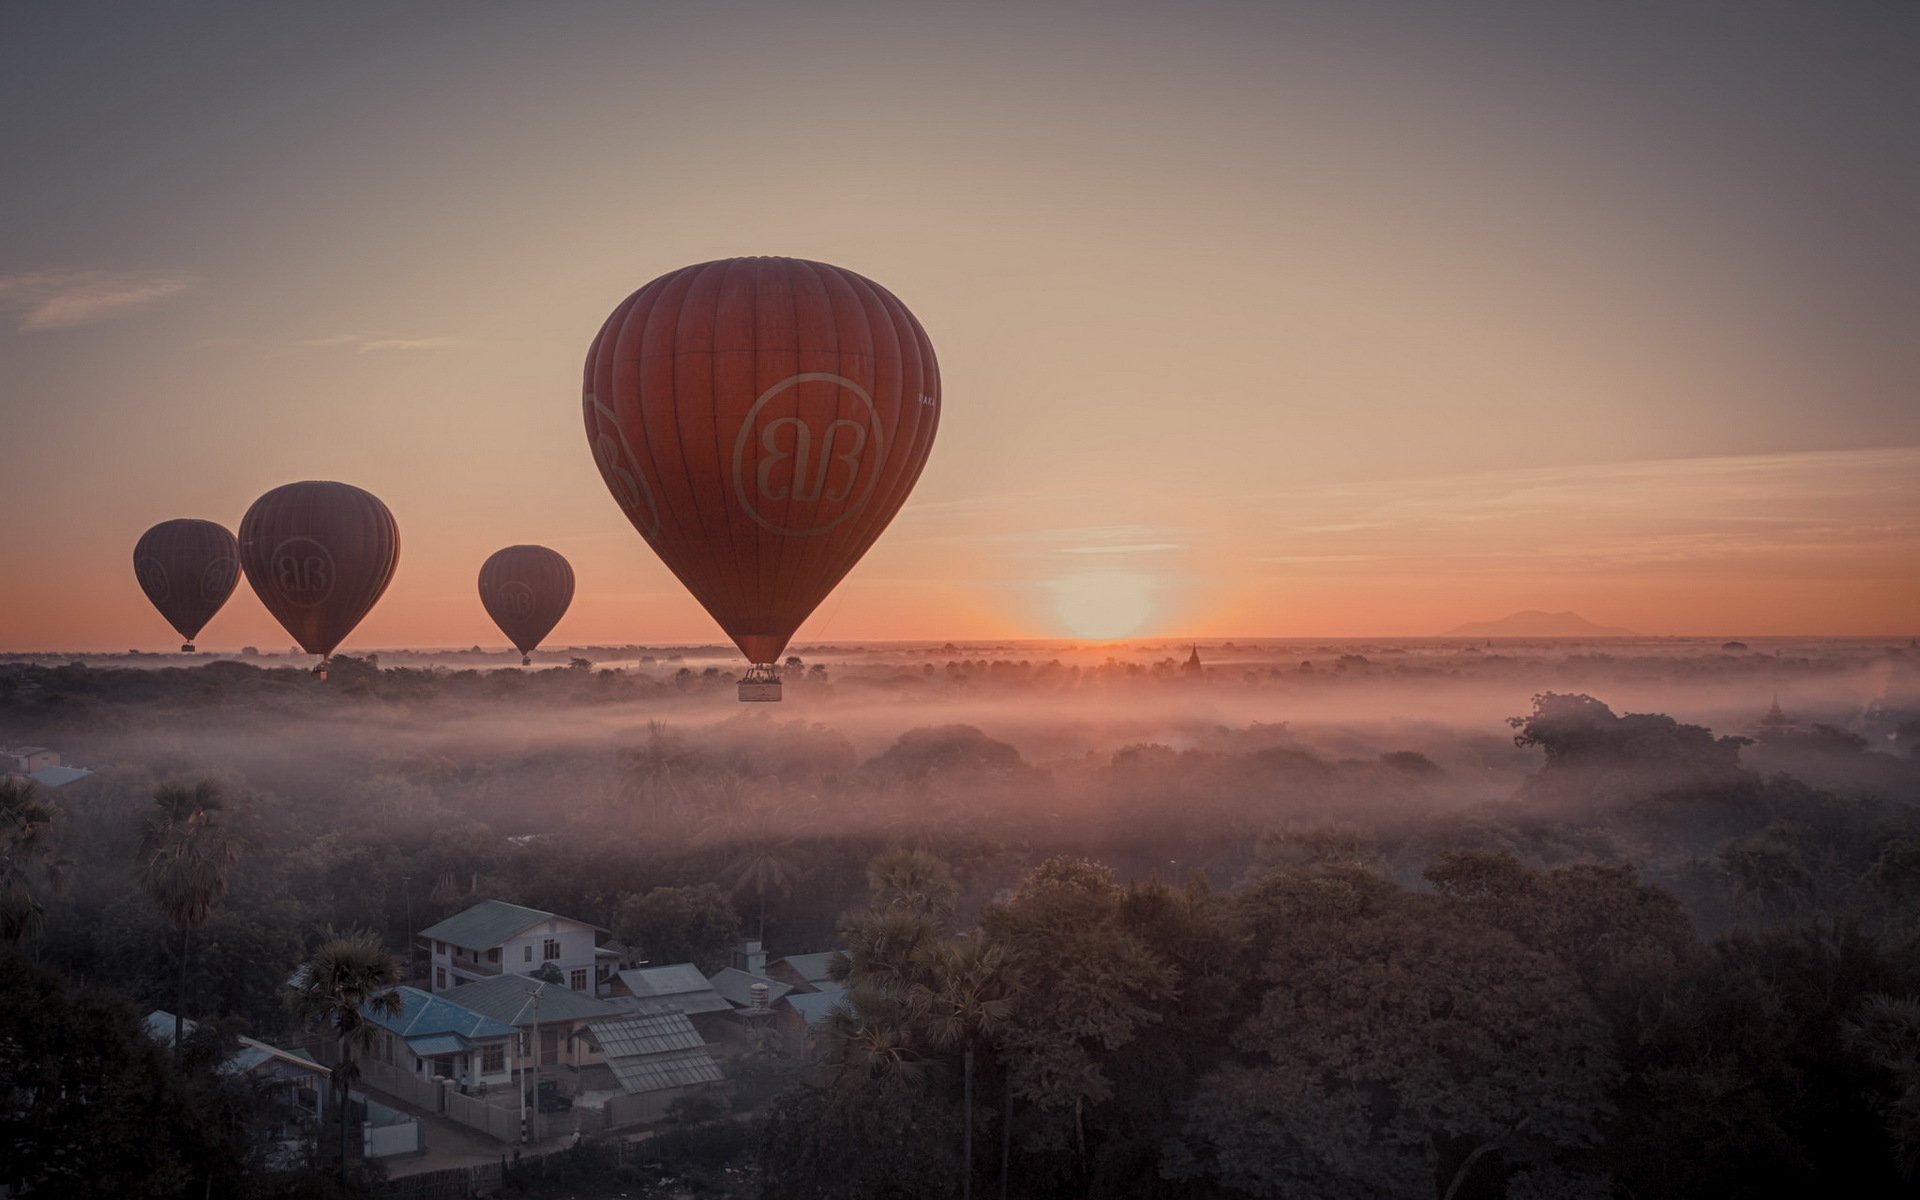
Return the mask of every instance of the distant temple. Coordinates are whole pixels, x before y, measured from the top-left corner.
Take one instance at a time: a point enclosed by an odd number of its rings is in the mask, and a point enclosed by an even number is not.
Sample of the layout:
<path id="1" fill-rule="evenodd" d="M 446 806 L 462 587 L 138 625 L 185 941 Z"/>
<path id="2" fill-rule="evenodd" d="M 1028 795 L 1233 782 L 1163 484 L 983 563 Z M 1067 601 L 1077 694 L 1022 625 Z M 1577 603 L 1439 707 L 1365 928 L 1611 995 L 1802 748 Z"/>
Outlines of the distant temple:
<path id="1" fill-rule="evenodd" d="M 1197 644 L 1192 644 L 1190 656 L 1182 666 L 1183 675 L 1188 678 L 1195 679 L 1204 679 L 1204 668 L 1197 649 Z"/>
<path id="2" fill-rule="evenodd" d="M 1759 739 L 1805 732 L 1808 727 L 1782 711 L 1776 693 L 1769 709 L 1766 714 L 1748 728 L 1749 735 Z"/>

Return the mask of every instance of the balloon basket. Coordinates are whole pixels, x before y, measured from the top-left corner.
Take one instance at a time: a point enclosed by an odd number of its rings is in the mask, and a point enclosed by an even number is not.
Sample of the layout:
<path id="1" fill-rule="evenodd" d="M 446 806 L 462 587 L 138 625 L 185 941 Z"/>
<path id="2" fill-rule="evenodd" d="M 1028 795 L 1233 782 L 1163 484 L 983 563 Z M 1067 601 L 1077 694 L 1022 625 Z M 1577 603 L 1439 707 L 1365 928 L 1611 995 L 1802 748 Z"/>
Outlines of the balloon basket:
<path id="1" fill-rule="evenodd" d="M 738 701 L 743 702 L 777 702 L 782 700 L 782 686 L 778 668 L 771 664 L 754 664 L 738 682 Z"/>
<path id="2" fill-rule="evenodd" d="M 311 674 L 320 680 L 324 681 L 328 678 L 329 672 L 329 662 L 323 661 L 311 668 Z"/>
<path id="3" fill-rule="evenodd" d="M 523 668 L 531 665 L 530 656 L 524 654 L 520 664 Z"/>
<path id="4" fill-rule="evenodd" d="M 181 646 L 181 653 L 195 653 L 195 646 L 191 643 L 186 643 Z"/>

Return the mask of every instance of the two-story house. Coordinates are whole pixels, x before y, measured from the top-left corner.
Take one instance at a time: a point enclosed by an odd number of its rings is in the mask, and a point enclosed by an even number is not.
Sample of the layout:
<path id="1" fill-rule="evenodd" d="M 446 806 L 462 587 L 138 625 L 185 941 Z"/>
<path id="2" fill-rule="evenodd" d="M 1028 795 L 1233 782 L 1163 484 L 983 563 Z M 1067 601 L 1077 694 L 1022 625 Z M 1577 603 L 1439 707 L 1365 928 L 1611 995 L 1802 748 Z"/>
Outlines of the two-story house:
<path id="1" fill-rule="evenodd" d="M 595 996 L 608 972 L 600 968 L 608 958 L 597 949 L 597 938 L 608 931 L 590 923 L 490 898 L 424 929 L 419 936 L 431 953 L 430 986 L 434 993 L 507 974 L 530 975 L 551 964 L 569 989 Z"/>

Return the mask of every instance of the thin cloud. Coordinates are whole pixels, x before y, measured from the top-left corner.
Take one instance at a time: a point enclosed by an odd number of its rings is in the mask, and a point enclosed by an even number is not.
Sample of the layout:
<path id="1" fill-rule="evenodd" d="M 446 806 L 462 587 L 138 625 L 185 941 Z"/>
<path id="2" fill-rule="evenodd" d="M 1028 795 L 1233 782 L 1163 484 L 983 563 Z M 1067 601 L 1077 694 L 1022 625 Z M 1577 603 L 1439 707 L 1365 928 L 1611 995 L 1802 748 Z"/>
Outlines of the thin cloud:
<path id="1" fill-rule="evenodd" d="M 73 269 L 53 269 L 0 276 L 0 310 L 18 314 L 17 333 L 34 333 L 73 328 L 118 316 L 132 310 L 176 296 L 200 282 L 195 275 L 174 271 L 113 272 Z"/>
<path id="2" fill-rule="evenodd" d="M 341 334 L 301 340 L 301 345 L 316 348 L 350 348 L 356 353 L 415 352 L 444 350 L 464 345 L 463 339 L 445 336 L 412 337 L 396 336 L 382 332 Z"/>
<path id="3" fill-rule="evenodd" d="M 1084 546 L 1063 548 L 1062 552 L 1072 554 L 1129 554 L 1165 551 L 1182 549 L 1178 543 L 1154 543 Z"/>

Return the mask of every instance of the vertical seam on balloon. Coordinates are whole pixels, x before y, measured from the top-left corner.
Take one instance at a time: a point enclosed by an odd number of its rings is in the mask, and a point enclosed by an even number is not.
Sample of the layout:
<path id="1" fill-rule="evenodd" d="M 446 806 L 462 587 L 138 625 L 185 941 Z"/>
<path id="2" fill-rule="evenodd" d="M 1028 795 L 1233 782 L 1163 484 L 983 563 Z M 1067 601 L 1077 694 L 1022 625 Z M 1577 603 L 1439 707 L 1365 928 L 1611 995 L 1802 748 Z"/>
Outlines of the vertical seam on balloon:
<path id="1" fill-rule="evenodd" d="M 716 470 L 715 479 L 724 484 L 728 478 L 728 464 L 717 418 L 721 410 L 721 355 L 725 352 L 720 343 L 720 318 L 733 274 L 742 260 L 736 259 L 725 260 L 721 270 L 720 286 L 715 291 L 710 327 L 713 332 L 712 363 L 708 375 L 709 388 L 708 409 L 714 419 L 710 421 L 715 435 L 711 440 Z M 722 502 L 721 507 L 722 527 L 726 534 L 728 559 L 732 569 L 722 573 L 722 578 L 734 582 L 735 613 L 751 613 L 746 582 L 747 573 L 733 529 L 734 519 L 729 506 Z M 749 360 L 757 361 L 757 355 L 748 347 Z M 757 311 L 757 293 L 753 297 L 753 311 Z M 749 326 L 754 319 L 750 311 Z"/>

